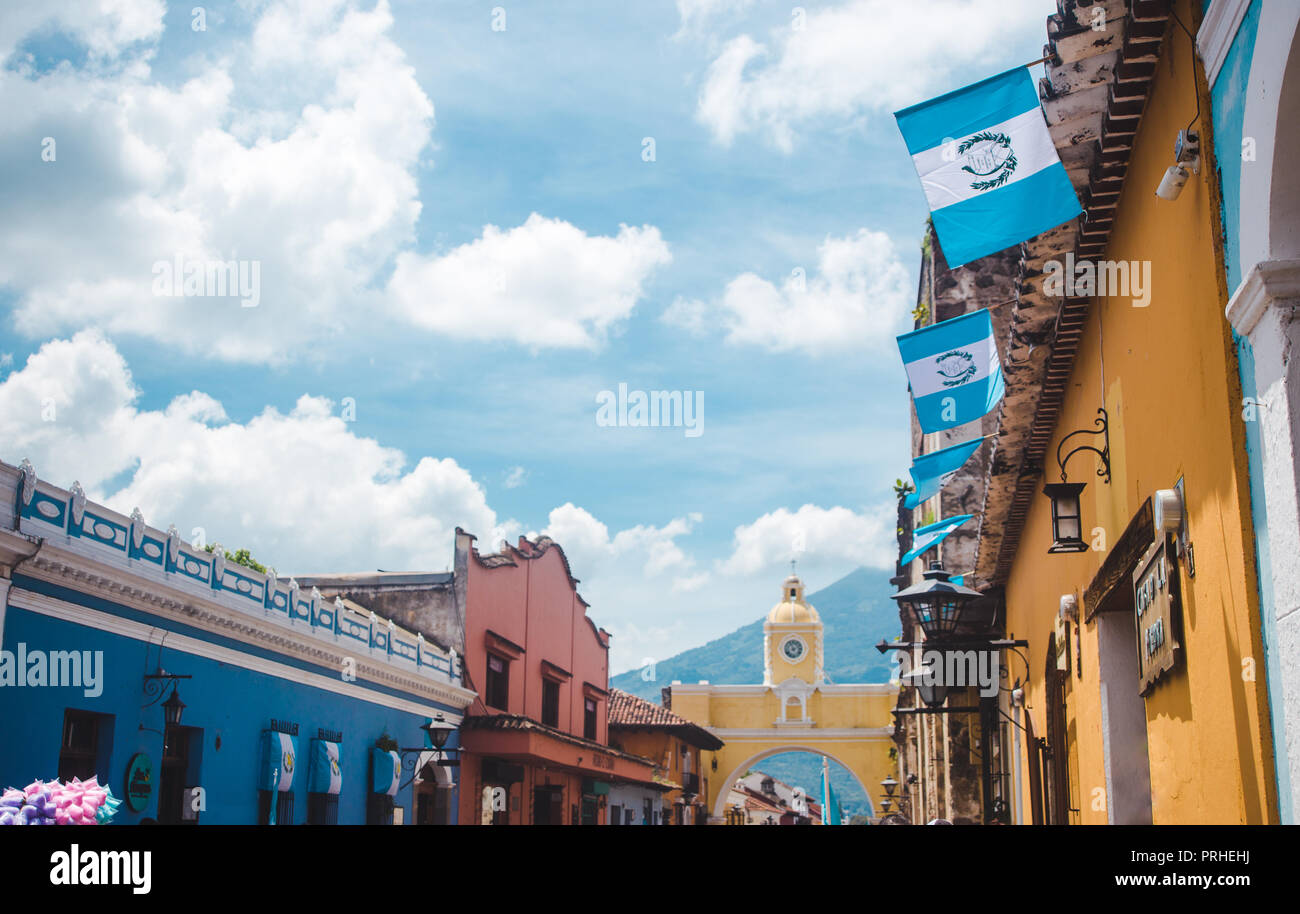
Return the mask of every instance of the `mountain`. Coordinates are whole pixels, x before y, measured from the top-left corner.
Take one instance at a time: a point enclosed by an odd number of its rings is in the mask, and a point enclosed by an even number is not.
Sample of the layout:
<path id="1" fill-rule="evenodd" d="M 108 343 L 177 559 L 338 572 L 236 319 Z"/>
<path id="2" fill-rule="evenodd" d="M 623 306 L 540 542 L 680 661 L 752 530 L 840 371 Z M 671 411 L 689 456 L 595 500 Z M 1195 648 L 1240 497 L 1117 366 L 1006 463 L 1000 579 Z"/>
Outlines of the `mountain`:
<path id="1" fill-rule="evenodd" d="M 824 625 L 825 673 L 830 682 L 888 682 L 890 673 L 890 658 L 873 647 L 882 639 L 889 640 L 899 635 L 898 609 L 889 596 L 896 591 L 890 580 L 893 572 L 860 568 L 805 599 L 818 611 Z M 610 677 L 610 685 L 659 704 L 662 688 L 675 680 L 690 684 L 704 680 L 717 684 L 761 683 L 763 678 L 763 626 L 766 616 L 766 608 L 759 619 L 715 640 L 656 663 L 652 679 L 649 670 L 635 669 Z M 774 587 L 772 604 L 780 595 Z"/>
<path id="2" fill-rule="evenodd" d="M 889 596 L 896 591 L 890 580 L 893 572 L 860 568 L 805 599 L 818 611 L 824 626 L 825 674 L 830 681 L 839 683 L 888 682 L 890 675 L 890 654 L 880 654 L 874 647 L 881 640 L 891 640 L 899 634 L 898 609 Z M 675 680 L 690 684 L 704 680 L 717 684 L 761 683 L 763 679 L 763 626 L 766 609 L 759 619 L 729 634 L 656 663 L 654 670 L 633 669 L 610 678 L 610 685 L 660 704 L 662 688 Z M 821 796 L 821 758 L 806 752 L 779 754 L 760 761 L 757 768 L 791 785 L 803 787 L 811 798 Z M 866 798 L 856 780 L 845 769 L 831 761 L 831 779 L 846 815 L 867 812 Z M 773 605 L 779 596 L 774 587 Z"/>

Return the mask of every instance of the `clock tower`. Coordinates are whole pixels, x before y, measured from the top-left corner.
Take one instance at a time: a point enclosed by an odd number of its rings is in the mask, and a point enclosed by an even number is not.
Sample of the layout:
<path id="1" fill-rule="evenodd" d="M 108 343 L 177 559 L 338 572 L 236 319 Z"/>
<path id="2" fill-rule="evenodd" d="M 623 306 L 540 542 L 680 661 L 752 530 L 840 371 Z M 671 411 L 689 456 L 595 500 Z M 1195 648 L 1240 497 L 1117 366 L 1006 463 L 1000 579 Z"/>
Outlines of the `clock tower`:
<path id="1" fill-rule="evenodd" d="M 782 583 L 782 599 L 769 613 L 764 625 L 765 673 L 764 685 L 777 686 L 793 679 L 812 686 L 820 685 L 824 682 L 823 663 L 823 626 L 817 611 L 804 600 L 804 586 L 800 578 L 793 574 Z"/>

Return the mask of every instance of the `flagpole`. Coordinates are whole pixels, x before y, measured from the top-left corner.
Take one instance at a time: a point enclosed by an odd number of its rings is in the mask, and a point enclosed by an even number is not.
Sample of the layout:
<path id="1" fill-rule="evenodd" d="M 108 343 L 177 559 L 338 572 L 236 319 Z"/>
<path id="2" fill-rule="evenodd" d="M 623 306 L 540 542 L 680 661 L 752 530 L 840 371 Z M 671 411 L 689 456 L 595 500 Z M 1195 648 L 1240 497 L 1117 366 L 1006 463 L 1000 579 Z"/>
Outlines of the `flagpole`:
<path id="1" fill-rule="evenodd" d="M 827 757 L 823 755 L 822 760 L 823 768 L 822 772 L 823 778 L 823 802 L 822 825 L 829 825 L 829 815 L 830 797 L 828 773 L 828 764 Z"/>

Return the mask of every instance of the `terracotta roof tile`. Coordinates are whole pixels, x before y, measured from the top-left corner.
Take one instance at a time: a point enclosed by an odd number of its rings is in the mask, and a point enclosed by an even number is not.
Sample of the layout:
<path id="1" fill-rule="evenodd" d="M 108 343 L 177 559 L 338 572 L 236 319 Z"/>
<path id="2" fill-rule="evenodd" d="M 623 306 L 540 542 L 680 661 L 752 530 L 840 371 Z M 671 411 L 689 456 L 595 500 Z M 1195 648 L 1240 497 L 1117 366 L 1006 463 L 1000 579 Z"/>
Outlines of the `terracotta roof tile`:
<path id="1" fill-rule="evenodd" d="M 618 689 L 610 689 L 609 706 L 609 726 L 635 728 L 642 727 L 671 729 L 684 739 L 700 748 L 717 751 L 724 744 L 707 730 L 665 708 Z"/>

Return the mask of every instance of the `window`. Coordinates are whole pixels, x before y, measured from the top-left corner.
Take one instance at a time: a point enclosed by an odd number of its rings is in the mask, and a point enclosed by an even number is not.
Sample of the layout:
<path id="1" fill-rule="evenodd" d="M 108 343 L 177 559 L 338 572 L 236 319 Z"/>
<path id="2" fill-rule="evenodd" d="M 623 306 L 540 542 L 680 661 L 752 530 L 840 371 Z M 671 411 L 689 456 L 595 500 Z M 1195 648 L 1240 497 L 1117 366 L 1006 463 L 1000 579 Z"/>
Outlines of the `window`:
<path id="1" fill-rule="evenodd" d="M 106 716 L 93 713 L 66 708 L 59 761 L 58 776 L 60 780 L 67 781 L 74 777 L 87 780 L 97 774 L 101 736 L 101 721 Z"/>
<path id="2" fill-rule="evenodd" d="M 309 793 L 308 824 L 313 825 L 338 825 L 338 796 L 325 793 Z"/>
<path id="3" fill-rule="evenodd" d="M 649 799 L 643 799 L 643 825 L 650 825 L 654 824 L 653 800 Z"/>
<path id="4" fill-rule="evenodd" d="M 598 704 L 596 700 L 589 698 L 585 698 L 584 726 L 584 738 L 591 740 L 595 740 L 598 738 L 597 733 L 597 710 Z"/>
<path id="5" fill-rule="evenodd" d="M 508 707 L 508 700 L 509 692 L 508 661 L 494 654 L 489 653 L 487 665 L 486 698 L 486 705 L 505 711 Z"/>
<path id="6" fill-rule="evenodd" d="M 292 825 L 294 813 L 294 794 L 290 791 L 277 791 L 259 790 L 259 801 L 258 824 Z M 269 821 L 274 807 L 275 823 Z"/>
<path id="7" fill-rule="evenodd" d="M 542 708 L 542 723 L 548 726 L 559 727 L 559 715 L 560 683 L 550 679 L 543 679 Z"/>

